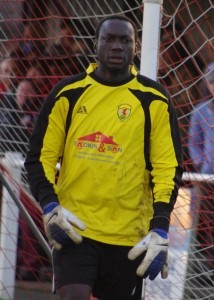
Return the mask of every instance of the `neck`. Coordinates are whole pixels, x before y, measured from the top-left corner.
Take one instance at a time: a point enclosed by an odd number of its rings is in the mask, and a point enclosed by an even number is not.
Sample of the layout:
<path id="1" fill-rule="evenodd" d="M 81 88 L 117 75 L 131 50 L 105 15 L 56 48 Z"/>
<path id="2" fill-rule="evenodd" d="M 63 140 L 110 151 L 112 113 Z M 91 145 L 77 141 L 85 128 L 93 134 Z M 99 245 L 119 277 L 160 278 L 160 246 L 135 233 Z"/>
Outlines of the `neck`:
<path id="1" fill-rule="evenodd" d="M 128 68 L 121 70 L 113 69 L 106 69 L 100 66 L 99 65 L 95 71 L 96 76 L 100 77 L 101 79 L 105 79 L 105 81 L 114 82 L 120 82 L 126 79 L 130 76 L 131 72 L 130 70 L 130 66 L 128 66 Z"/>

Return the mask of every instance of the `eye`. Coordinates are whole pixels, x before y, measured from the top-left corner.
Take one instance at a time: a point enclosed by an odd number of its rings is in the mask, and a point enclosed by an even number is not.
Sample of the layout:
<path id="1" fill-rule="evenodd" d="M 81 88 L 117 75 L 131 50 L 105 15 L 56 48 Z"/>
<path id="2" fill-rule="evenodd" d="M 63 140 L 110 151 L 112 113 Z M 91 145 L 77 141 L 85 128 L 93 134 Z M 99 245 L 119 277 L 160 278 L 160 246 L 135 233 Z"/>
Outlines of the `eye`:
<path id="1" fill-rule="evenodd" d="M 113 40 L 113 38 L 111 37 L 106 37 L 103 39 L 107 42 L 112 42 Z"/>
<path id="2" fill-rule="evenodd" d="M 131 43 L 133 41 L 129 38 L 123 38 L 123 42 L 126 43 Z"/>

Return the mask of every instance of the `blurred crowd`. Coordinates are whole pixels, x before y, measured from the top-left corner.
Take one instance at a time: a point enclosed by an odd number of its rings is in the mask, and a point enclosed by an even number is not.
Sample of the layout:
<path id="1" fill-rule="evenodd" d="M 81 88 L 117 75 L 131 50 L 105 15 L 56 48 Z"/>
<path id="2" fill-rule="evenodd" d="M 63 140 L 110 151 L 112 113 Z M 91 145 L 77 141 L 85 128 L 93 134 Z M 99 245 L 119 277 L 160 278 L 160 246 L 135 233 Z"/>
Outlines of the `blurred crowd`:
<path id="1" fill-rule="evenodd" d="M 19 42 L 8 54 L 8 55 L 0 60 L 0 157 L 3 157 L 6 151 L 17 151 L 22 153 L 24 158 L 28 148 L 28 141 L 35 123 L 38 113 L 42 106 L 49 92 L 56 83 L 64 77 L 77 74 L 85 70 L 89 63 L 94 61 L 93 53 L 93 41 L 89 38 L 85 38 L 85 26 L 91 30 L 88 24 L 76 20 L 64 19 L 62 18 L 55 29 L 55 37 L 46 39 L 40 37 L 41 31 L 36 28 L 34 22 L 24 22 L 24 28 L 23 35 Z M 25 219 L 20 214 L 19 223 L 19 234 L 17 258 L 17 268 L 16 273 L 17 279 L 26 280 L 51 280 L 52 273 L 50 263 L 41 246 L 35 237 Z M 21 193 L 20 198 L 43 235 L 43 228 L 42 224 L 41 213 L 35 213 L 35 209 L 29 207 L 25 205 L 28 201 L 26 194 Z M 1 191 L 2 187 L 0 183 L 0 203 L 1 201 Z M 39 22 L 39 26 L 44 25 L 43 22 Z"/>
<path id="2" fill-rule="evenodd" d="M 27 22 L 24 26 L 23 36 L 16 48 L 11 51 L 8 56 L 0 61 L 0 133 L 1 141 L 0 152 L 1 156 L 5 151 L 21 151 L 25 157 L 27 149 L 27 142 L 37 116 L 38 112 L 41 108 L 44 100 L 51 89 L 56 83 L 64 77 L 74 75 L 81 72 L 94 60 L 91 49 L 93 48 L 92 39 L 83 39 L 85 24 L 81 23 L 77 20 L 72 21 L 62 19 L 55 37 L 52 39 L 48 39 L 48 44 L 45 39 L 39 38 L 39 34 L 35 27 L 31 23 Z"/>

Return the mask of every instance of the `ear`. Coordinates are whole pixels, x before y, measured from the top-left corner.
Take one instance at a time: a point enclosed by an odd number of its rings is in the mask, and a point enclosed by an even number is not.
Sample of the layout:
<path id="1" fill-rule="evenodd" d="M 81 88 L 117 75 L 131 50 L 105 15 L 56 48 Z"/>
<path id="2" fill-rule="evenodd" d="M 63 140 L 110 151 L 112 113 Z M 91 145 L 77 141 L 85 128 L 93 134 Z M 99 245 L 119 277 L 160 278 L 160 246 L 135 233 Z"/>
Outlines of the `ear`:
<path id="1" fill-rule="evenodd" d="M 97 44 L 95 39 L 94 44 L 94 50 L 96 54 L 97 51 Z"/>
<path id="2" fill-rule="evenodd" d="M 138 47 L 138 43 L 136 41 L 135 46 L 135 56 L 137 53 Z"/>

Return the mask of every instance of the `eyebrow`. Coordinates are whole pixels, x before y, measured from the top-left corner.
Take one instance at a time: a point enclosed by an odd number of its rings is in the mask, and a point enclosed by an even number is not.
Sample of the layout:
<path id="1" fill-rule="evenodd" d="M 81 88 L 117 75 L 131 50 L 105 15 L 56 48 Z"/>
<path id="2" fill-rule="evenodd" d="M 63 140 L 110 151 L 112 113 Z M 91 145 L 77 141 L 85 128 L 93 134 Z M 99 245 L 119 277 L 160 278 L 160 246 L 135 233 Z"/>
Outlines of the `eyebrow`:
<path id="1" fill-rule="evenodd" d="M 132 35 L 125 34 L 123 35 L 112 33 L 104 33 L 103 36 L 115 37 L 115 36 L 123 38 L 132 38 Z"/>

